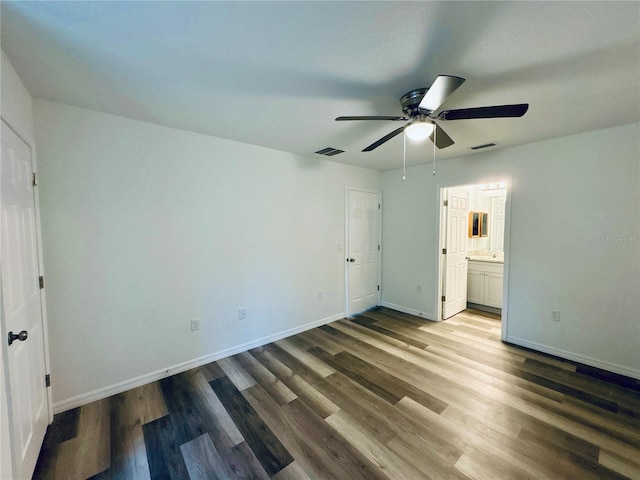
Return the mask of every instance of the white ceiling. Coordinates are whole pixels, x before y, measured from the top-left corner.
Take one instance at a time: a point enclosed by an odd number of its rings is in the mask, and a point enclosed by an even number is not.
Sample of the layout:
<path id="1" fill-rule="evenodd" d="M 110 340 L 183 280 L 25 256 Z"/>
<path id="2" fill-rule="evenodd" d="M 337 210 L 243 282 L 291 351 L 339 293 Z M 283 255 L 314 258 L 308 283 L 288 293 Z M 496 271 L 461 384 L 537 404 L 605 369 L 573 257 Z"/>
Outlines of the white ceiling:
<path id="1" fill-rule="evenodd" d="M 381 170 L 402 166 L 402 135 L 371 152 L 362 154 L 361 149 L 401 125 L 394 122 L 334 122 L 339 115 L 402 115 L 398 98 L 411 89 L 428 86 L 440 74 L 463 76 L 468 81 L 445 102 L 442 109 L 529 102 L 531 108 L 523 118 L 463 120 L 441 123 L 456 144 L 437 152 L 438 159 L 473 153 L 469 147 L 490 142 L 505 147 L 640 121 L 640 2 L 444 2 L 341 2 L 313 1 L 285 2 L 1 2 L 1 44 L 31 94 L 35 97 L 318 158 L 313 152 L 329 145 L 346 151 L 330 160 Z M 432 161 L 432 143 L 408 146 L 408 165 Z"/>

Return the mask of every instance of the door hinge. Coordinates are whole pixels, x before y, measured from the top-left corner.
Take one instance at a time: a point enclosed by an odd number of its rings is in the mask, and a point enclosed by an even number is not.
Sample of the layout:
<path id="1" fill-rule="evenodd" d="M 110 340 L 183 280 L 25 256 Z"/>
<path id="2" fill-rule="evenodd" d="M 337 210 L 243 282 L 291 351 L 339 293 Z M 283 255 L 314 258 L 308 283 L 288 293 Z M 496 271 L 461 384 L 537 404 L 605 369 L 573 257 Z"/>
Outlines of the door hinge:
<path id="1" fill-rule="evenodd" d="M 442 249 L 442 254 L 446 255 L 447 253 L 447 249 L 445 248 Z"/>
<path id="2" fill-rule="evenodd" d="M 378 208 L 380 211 L 381 207 L 381 205 L 379 202 L 378 204 Z"/>
<path id="3" fill-rule="evenodd" d="M 45 377 L 45 383 L 46 387 L 50 387 L 51 386 L 50 375 L 51 374 L 46 374 Z"/>
<path id="4" fill-rule="evenodd" d="M 377 288 L 378 291 L 380 291 L 380 285 L 378 285 Z"/>
<path id="5" fill-rule="evenodd" d="M 446 297 L 444 295 L 441 297 L 441 301 L 444 302 L 446 301 Z"/>
<path id="6" fill-rule="evenodd" d="M 44 289 L 44 278 L 45 277 L 41 276 L 39 278 L 39 287 L 40 289 Z"/>
<path id="7" fill-rule="evenodd" d="M 447 207 L 448 205 L 448 200 L 444 200 L 443 202 L 443 206 Z"/>
<path id="8" fill-rule="evenodd" d="M 379 244 L 378 246 L 378 251 L 382 250 L 381 249 L 381 247 Z"/>
<path id="9" fill-rule="evenodd" d="M 33 172 L 32 175 L 32 186 L 35 187 L 38 185 L 37 174 L 38 173 Z"/>

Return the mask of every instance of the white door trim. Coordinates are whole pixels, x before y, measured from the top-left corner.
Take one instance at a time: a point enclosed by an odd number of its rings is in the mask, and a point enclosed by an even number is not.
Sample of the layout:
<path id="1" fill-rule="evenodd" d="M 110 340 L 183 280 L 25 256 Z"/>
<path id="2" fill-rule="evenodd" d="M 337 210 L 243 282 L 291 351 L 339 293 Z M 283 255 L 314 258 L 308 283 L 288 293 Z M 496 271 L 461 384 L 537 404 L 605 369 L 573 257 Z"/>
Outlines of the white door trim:
<path id="1" fill-rule="evenodd" d="M 377 194 L 379 197 L 380 206 L 383 202 L 381 190 L 353 187 L 345 187 L 344 216 L 345 221 L 344 236 L 345 241 L 343 250 L 344 286 L 344 306 L 345 316 L 349 317 L 353 313 L 349 311 L 349 273 L 347 261 L 347 257 L 349 246 L 349 191 Z M 381 289 L 377 291 L 376 298 L 376 305 L 381 305 L 382 284 L 381 280 L 382 264 L 382 242 L 381 238 L 382 230 L 382 207 L 378 212 L 378 243 L 381 247 L 377 255 L 378 268 L 377 275 L 377 282 Z"/>
<path id="2" fill-rule="evenodd" d="M 446 217 L 443 205 L 445 189 L 459 187 L 468 185 L 469 186 L 487 183 L 494 183 L 505 182 L 507 185 L 507 191 L 505 207 L 504 250 L 504 267 L 503 290 L 502 316 L 501 327 L 501 339 L 506 342 L 508 329 L 509 280 L 510 250 L 511 206 L 513 186 L 511 174 L 502 176 L 483 178 L 477 178 L 453 184 L 438 184 L 436 191 L 439 220 L 438 247 L 435 253 L 436 257 L 435 263 L 438 267 L 436 274 L 436 282 L 437 286 L 435 299 L 436 311 L 436 321 L 442 321 L 443 310 L 441 298 L 443 293 L 443 275 L 444 263 L 443 256 L 441 252 L 445 245 L 445 241 Z"/>

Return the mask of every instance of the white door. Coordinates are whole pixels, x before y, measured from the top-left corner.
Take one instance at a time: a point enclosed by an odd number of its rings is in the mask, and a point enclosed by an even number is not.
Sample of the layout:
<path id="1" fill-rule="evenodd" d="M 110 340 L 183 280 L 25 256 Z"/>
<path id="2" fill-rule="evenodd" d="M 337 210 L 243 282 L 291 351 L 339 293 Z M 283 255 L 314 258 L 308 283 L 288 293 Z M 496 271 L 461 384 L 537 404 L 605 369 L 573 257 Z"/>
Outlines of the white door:
<path id="1" fill-rule="evenodd" d="M 491 251 L 500 251 L 504 250 L 504 238 L 505 208 L 506 202 L 504 198 L 494 198 L 492 201 L 492 211 L 491 230 L 490 234 L 491 240 Z"/>
<path id="2" fill-rule="evenodd" d="M 380 230 L 380 194 L 376 193 L 348 190 L 348 243 L 347 247 L 348 305 L 348 315 L 352 315 L 370 308 L 378 304 L 378 280 L 380 252 L 379 248 Z"/>
<path id="3" fill-rule="evenodd" d="M 443 319 L 447 319 L 465 309 L 467 301 L 467 266 L 466 251 L 469 205 L 469 190 L 465 187 L 447 189 L 446 226 L 446 234 L 444 261 L 444 284 Z"/>
<path id="4" fill-rule="evenodd" d="M 2 315 L 3 326 L 1 339 L 9 390 L 7 407 L 11 424 L 9 428 L 12 448 L 14 478 L 21 479 L 31 478 L 48 423 L 48 401 L 45 380 L 45 365 L 44 340 L 39 277 L 39 266 L 34 193 L 32 181 L 31 149 L 3 122 L 2 127 L 0 169 L 1 185 L 1 204 L 0 219 Z M 9 346 L 8 334 L 19 335 Z"/>

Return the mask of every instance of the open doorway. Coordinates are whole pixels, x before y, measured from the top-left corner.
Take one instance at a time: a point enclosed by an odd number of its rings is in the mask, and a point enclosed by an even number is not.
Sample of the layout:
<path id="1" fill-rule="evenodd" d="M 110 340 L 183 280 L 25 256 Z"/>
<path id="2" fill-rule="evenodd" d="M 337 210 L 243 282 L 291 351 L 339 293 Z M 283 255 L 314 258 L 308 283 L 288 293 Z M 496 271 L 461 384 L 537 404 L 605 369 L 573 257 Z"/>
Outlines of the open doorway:
<path id="1" fill-rule="evenodd" d="M 454 186 L 441 188 L 441 216 L 440 226 L 438 292 L 438 320 L 445 320 L 469 308 L 486 312 L 505 321 L 507 292 L 505 279 L 508 245 L 508 215 L 509 205 L 508 184 L 505 180 L 490 183 Z"/>

